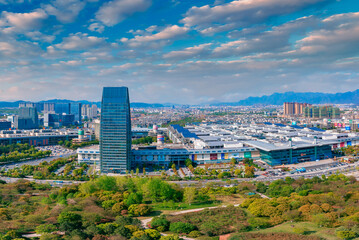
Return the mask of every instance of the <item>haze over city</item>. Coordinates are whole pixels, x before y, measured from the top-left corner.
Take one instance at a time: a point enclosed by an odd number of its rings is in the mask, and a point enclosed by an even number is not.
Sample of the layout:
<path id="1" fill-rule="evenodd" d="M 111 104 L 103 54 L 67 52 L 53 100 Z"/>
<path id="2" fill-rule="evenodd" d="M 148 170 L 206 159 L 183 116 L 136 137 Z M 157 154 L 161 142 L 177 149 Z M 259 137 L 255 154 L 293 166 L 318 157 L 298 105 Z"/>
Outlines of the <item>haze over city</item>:
<path id="1" fill-rule="evenodd" d="M 128 86 L 132 102 L 173 102 L 195 104 L 216 101 L 224 102 L 241 100 L 247 97 L 288 91 L 303 92 L 311 91 L 332 93 L 351 91 L 359 87 L 358 65 L 359 37 L 359 1 L 343 0 L 290 0 L 202 1 L 116 0 L 112 1 L 80 0 L 30 1 L 0 0 L 0 101 L 28 100 L 35 101 L 58 98 L 98 101 L 101 97 L 102 86 Z"/>

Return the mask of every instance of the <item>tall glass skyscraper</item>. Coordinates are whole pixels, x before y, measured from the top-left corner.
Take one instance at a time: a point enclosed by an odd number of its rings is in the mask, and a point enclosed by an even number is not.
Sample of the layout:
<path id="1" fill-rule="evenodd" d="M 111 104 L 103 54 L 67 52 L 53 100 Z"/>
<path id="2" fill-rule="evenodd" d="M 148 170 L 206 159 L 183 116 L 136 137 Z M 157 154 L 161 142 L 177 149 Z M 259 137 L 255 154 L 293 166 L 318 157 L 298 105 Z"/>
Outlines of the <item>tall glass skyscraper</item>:
<path id="1" fill-rule="evenodd" d="M 128 88 L 126 87 L 104 87 L 103 92 L 101 108 L 100 141 L 100 165 L 101 173 L 123 173 L 131 167 L 130 159 L 131 147 L 131 127 L 130 106 Z"/>

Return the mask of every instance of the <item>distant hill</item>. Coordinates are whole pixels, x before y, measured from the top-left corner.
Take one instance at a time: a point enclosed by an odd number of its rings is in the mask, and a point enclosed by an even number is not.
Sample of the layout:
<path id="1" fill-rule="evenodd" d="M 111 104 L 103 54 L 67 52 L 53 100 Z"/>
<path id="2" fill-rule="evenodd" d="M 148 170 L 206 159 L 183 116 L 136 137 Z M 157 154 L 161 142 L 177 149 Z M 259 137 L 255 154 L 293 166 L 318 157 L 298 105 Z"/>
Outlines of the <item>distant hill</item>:
<path id="1" fill-rule="evenodd" d="M 0 101 L 0 108 L 12 108 L 17 107 L 20 105 L 18 104 L 25 101 L 20 101 L 10 102 Z"/>
<path id="2" fill-rule="evenodd" d="M 308 92 L 295 92 L 275 93 L 271 95 L 267 96 L 267 95 L 259 97 L 249 97 L 243 100 L 237 102 L 217 103 L 213 103 L 210 105 L 215 106 L 227 105 L 234 106 L 239 106 L 262 105 L 281 105 L 285 102 L 304 102 L 314 104 L 347 104 L 351 103 L 355 104 L 359 104 L 359 89 L 352 92 L 337 93 L 333 94 L 328 93 Z"/>

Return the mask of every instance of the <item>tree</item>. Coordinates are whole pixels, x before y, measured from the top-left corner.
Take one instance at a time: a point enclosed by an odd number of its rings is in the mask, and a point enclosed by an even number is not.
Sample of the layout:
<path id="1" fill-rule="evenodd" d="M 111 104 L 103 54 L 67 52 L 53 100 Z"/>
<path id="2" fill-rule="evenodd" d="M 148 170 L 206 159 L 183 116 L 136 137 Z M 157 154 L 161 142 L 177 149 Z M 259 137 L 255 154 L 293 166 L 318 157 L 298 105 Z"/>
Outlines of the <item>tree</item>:
<path id="1" fill-rule="evenodd" d="M 81 215 L 78 214 L 73 212 L 62 212 L 59 216 L 57 220 L 59 224 L 60 229 L 64 231 L 69 232 L 76 229 L 81 229 L 82 225 L 82 219 Z"/>
<path id="2" fill-rule="evenodd" d="M 261 193 L 265 193 L 266 192 L 268 188 L 267 185 L 261 182 L 258 182 L 256 187 L 258 188 L 256 190 Z"/>
<path id="3" fill-rule="evenodd" d="M 246 165 L 245 168 L 245 177 L 250 178 L 254 177 L 254 170 L 255 170 L 254 166 L 252 166 Z"/>
<path id="4" fill-rule="evenodd" d="M 235 158 L 231 158 L 231 161 L 230 161 L 232 165 L 233 165 L 237 164 L 237 160 Z"/>
<path id="5" fill-rule="evenodd" d="M 186 187 L 185 189 L 184 187 L 184 192 L 183 196 L 184 200 L 187 204 L 189 204 L 193 203 L 196 197 L 197 191 L 195 187 Z"/>
<path id="6" fill-rule="evenodd" d="M 241 177 L 243 172 L 243 170 L 241 169 L 236 169 L 234 172 L 235 175 L 239 177 Z"/>
<path id="7" fill-rule="evenodd" d="M 99 188 L 97 189 L 108 191 L 114 191 L 118 190 L 116 183 L 116 179 L 113 177 L 108 176 L 104 175 L 106 176 L 102 176 L 95 180 L 96 186 Z"/>
<path id="8" fill-rule="evenodd" d="M 126 199 L 124 200 L 127 206 L 129 206 L 134 204 L 138 204 L 142 203 L 143 197 L 141 193 L 130 193 Z"/>
<path id="9" fill-rule="evenodd" d="M 192 162 L 192 160 L 188 158 L 185 160 L 185 164 L 188 168 L 190 166 L 188 165 L 193 165 Z"/>

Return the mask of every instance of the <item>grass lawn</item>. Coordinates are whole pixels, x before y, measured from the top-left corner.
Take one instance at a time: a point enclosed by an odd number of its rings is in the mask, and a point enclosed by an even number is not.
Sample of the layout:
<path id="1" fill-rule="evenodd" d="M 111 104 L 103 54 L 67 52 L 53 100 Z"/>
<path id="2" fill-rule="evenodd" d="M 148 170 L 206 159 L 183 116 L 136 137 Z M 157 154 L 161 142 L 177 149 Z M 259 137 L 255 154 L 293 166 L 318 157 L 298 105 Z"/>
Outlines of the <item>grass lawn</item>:
<path id="1" fill-rule="evenodd" d="M 292 222 L 294 223 L 287 222 L 274 227 L 256 231 L 253 232 L 264 233 L 274 233 L 278 232 L 289 233 L 294 233 L 294 228 L 304 228 L 308 229 L 310 233 L 306 235 L 308 236 L 317 236 L 323 239 L 332 240 L 337 240 L 340 238 L 336 237 L 335 230 L 335 229 L 328 228 L 322 227 L 318 227 L 314 224 L 309 222 Z"/>
<path id="2" fill-rule="evenodd" d="M 153 210 L 154 211 L 173 210 L 187 210 L 200 208 L 204 208 L 217 206 L 221 205 L 221 202 L 219 201 L 209 201 L 211 202 L 201 203 L 194 203 L 190 204 L 182 203 L 163 203 L 153 204 L 151 205 Z"/>
<path id="3" fill-rule="evenodd" d="M 234 194 L 230 195 L 216 196 L 216 200 L 220 201 L 223 205 L 230 205 L 242 204 L 245 199 L 242 195 L 238 194 Z"/>

